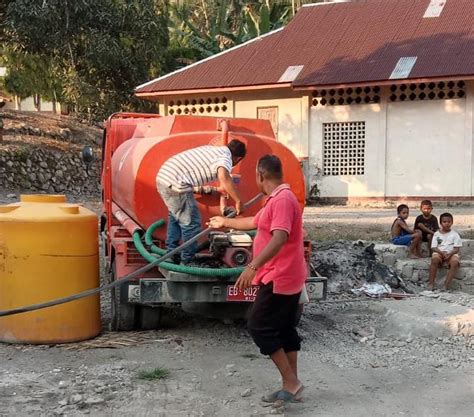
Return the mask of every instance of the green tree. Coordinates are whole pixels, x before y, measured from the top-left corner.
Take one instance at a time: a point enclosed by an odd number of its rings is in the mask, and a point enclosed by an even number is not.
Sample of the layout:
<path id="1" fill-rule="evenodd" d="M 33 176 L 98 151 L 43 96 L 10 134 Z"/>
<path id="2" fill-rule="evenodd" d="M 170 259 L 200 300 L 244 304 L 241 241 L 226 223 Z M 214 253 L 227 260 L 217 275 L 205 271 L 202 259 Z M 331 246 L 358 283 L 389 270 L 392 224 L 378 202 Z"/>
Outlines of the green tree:
<path id="1" fill-rule="evenodd" d="M 170 64 L 179 67 L 210 56 L 222 51 L 279 28 L 288 23 L 299 8 L 305 3 L 315 3 L 319 0 L 284 0 L 280 1 L 272 0 L 213 0 L 203 1 L 178 0 L 171 3 L 170 8 L 170 57 L 175 60 Z"/>
<path id="2" fill-rule="evenodd" d="M 167 1 L 157 0 L 13 0 L 6 8 L 7 30 L 12 34 L 7 42 L 12 50 L 39 56 L 50 62 L 50 68 L 62 79 L 64 100 L 75 108 L 78 113 L 85 113 L 92 119 L 100 119 L 115 111 L 128 110 L 138 103 L 133 97 L 133 90 L 135 86 L 159 74 L 165 59 L 168 42 L 167 19 Z"/>

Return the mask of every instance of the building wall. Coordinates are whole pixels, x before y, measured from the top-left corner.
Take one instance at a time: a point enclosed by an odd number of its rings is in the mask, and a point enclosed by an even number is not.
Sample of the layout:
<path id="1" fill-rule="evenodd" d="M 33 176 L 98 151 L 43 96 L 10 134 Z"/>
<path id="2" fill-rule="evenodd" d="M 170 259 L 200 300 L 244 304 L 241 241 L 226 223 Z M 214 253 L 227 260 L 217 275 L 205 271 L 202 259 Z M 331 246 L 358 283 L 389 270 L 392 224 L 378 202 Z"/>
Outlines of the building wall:
<path id="1" fill-rule="evenodd" d="M 380 103 L 370 104 L 323 106 L 313 106 L 310 110 L 310 137 L 309 146 L 310 184 L 317 183 L 321 197 L 354 199 L 420 197 L 472 198 L 474 190 L 474 140 L 473 136 L 474 82 L 467 83 L 465 97 L 449 100 L 397 101 L 392 103 L 389 99 L 390 91 L 386 88 L 382 90 Z M 365 167 L 363 175 L 322 175 L 323 161 L 323 134 L 324 123 L 358 122 L 365 121 Z"/>
<path id="2" fill-rule="evenodd" d="M 467 196 L 471 195 L 470 161 L 464 157 L 472 152 L 472 135 L 465 134 L 466 104 L 466 99 L 414 102 L 397 102 L 388 104 L 387 125 L 386 196 Z"/>
<path id="3" fill-rule="evenodd" d="M 297 157 L 302 158 L 308 157 L 308 116 L 309 100 L 308 96 L 302 96 L 300 92 L 281 92 L 277 91 L 263 92 L 253 91 L 255 92 L 235 93 L 231 96 L 234 104 L 234 117 L 249 118 L 258 118 L 258 109 L 272 108 L 276 108 L 278 116 L 278 122 L 276 134 L 277 140 L 287 146 Z"/>
<path id="4" fill-rule="evenodd" d="M 345 105 L 339 106 L 323 106 L 312 107 L 310 111 L 310 142 L 309 146 L 310 154 L 309 162 L 310 166 L 310 183 L 317 182 L 319 187 L 321 197 L 339 197 L 384 196 L 385 137 L 385 104 L 375 104 Z M 342 122 L 365 122 L 365 166 L 363 175 L 356 175 L 324 176 L 321 171 L 323 167 L 323 123 L 340 123 Z"/>

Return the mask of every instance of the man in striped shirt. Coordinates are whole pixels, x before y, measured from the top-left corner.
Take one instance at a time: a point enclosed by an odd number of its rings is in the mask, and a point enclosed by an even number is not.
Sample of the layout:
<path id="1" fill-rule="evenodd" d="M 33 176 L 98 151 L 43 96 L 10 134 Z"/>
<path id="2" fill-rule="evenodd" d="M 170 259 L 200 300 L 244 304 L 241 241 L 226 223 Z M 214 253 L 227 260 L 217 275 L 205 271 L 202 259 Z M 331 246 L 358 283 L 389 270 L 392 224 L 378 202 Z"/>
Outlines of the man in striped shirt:
<path id="1" fill-rule="evenodd" d="M 193 188 L 204 185 L 218 179 L 221 187 L 235 202 L 237 214 L 243 212 L 243 204 L 239 193 L 234 186 L 232 178 L 230 174 L 232 167 L 239 163 L 246 155 L 246 147 L 244 143 L 234 138 L 225 146 L 215 146 L 207 145 L 184 151 L 168 159 L 159 170 L 156 180 L 158 190 L 169 211 L 169 217 L 166 244 L 169 251 L 178 247 L 180 240 L 187 241 L 198 234 L 201 230 L 201 217 L 193 193 Z M 197 248 L 197 242 L 181 251 L 181 261 L 185 264 L 189 263 L 195 255 Z"/>

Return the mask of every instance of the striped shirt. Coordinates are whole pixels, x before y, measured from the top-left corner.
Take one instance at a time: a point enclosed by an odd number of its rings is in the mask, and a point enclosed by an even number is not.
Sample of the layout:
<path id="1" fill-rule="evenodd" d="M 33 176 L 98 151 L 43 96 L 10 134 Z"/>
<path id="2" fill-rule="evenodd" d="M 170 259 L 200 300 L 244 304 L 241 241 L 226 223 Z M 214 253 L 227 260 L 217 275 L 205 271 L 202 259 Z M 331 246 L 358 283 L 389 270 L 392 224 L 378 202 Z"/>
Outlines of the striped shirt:
<path id="1" fill-rule="evenodd" d="M 184 151 L 170 158 L 163 164 L 158 172 L 155 182 L 170 187 L 174 190 L 181 193 L 191 191 L 196 186 L 201 186 L 217 179 L 217 172 L 219 167 L 224 167 L 230 174 L 232 167 L 232 156 L 228 146 L 216 146 L 206 145 Z"/>

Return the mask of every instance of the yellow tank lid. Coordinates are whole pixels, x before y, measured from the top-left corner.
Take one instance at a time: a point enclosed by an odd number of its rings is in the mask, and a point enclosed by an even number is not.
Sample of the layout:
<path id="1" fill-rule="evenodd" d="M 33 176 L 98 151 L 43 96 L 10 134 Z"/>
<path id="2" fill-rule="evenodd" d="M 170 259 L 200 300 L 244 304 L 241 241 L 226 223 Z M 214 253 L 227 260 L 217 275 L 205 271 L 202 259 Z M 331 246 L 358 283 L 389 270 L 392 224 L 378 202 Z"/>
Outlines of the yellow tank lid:
<path id="1" fill-rule="evenodd" d="M 0 206 L 0 222 L 7 221 L 27 221 L 36 222 L 49 221 L 53 222 L 76 221 L 82 221 L 92 219 L 97 219 L 96 214 L 78 204 L 68 203 L 65 195 L 30 194 L 20 196 L 20 202 Z"/>

